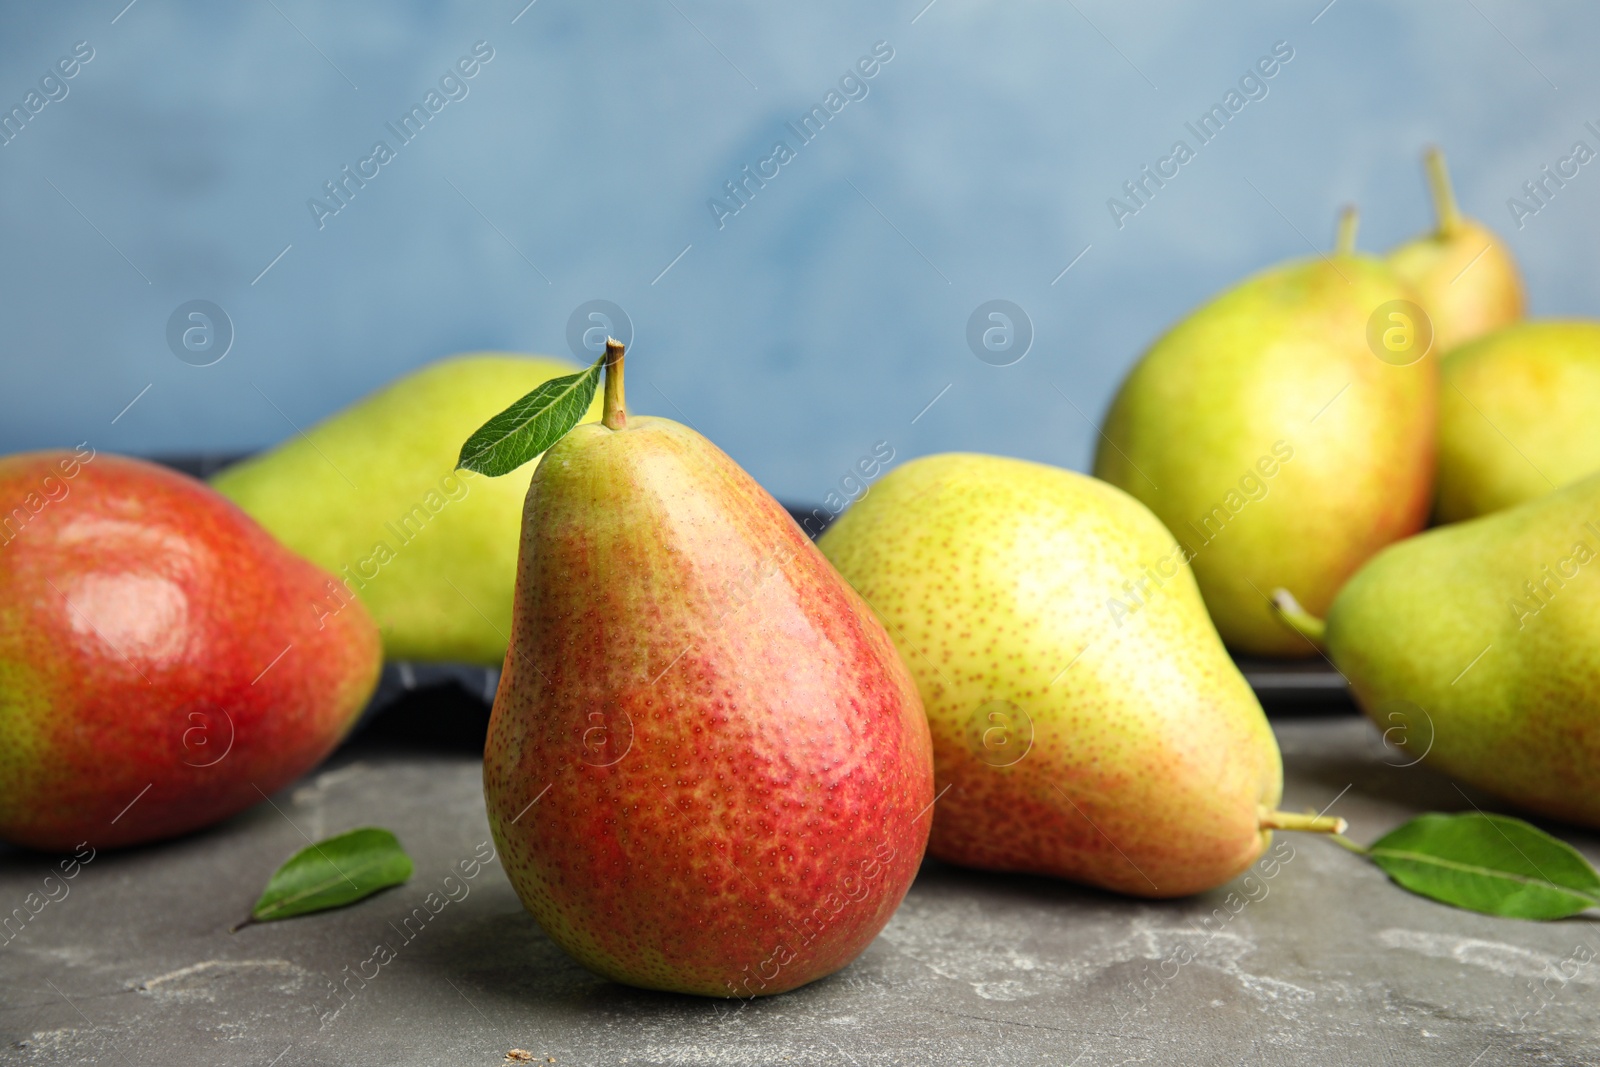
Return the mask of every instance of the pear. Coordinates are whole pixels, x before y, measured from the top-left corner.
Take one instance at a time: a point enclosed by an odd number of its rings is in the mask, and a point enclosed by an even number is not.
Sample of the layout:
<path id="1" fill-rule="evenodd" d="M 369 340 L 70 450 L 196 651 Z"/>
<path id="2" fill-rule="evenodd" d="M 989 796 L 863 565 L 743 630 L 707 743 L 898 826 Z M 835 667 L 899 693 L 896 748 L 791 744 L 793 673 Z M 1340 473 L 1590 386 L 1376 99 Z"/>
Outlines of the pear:
<path id="1" fill-rule="evenodd" d="M 376 626 L 359 601 L 338 589 L 330 575 L 288 551 L 230 502 L 197 480 L 143 461 L 96 452 L 85 445 L 72 452 L 39 452 L 0 457 L 0 499 L 15 505 L 0 517 L 0 839 L 46 851 L 126 846 L 185 834 L 250 808 L 319 764 L 351 728 L 376 684 L 382 658 Z"/>
<path id="2" fill-rule="evenodd" d="M 1276 595 L 1290 624 L 1323 644 L 1368 715 L 1404 750 L 1465 782 L 1495 793 L 1535 813 L 1600 828 L 1600 729 L 1595 714 L 1600 688 L 1600 475 L 1528 502 L 1470 521 L 1439 527 L 1382 551 L 1339 592 L 1324 622 L 1299 609 L 1289 590 Z"/>
<path id="3" fill-rule="evenodd" d="M 410 373 L 267 452 L 223 470 L 211 482 L 293 550 L 332 572 L 365 603 L 379 622 L 387 658 L 500 665 L 508 644 L 516 566 L 518 520 L 531 471 L 495 481 L 452 469 L 462 439 L 495 412 L 500 396 L 522 392 L 576 368 L 552 358 L 485 352 L 448 357 Z"/>
<path id="4" fill-rule="evenodd" d="M 1436 361 L 1426 356 L 1426 331 L 1405 312 L 1409 292 L 1379 259 L 1353 253 L 1355 213 L 1346 211 L 1335 255 L 1295 261 L 1263 271 L 1202 306 L 1156 341 L 1123 382 L 1106 415 L 1093 472 L 1147 504 L 1185 547 L 1207 607 L 1224 641 L 1240 652 L 1279 656 L 1310 655 L 1314 649 L 1275 619 L 1266 594 L 1279 584 L 1294 587 L 1314 611 L 1324 609 L 1344 580 L 1378 549 L 1423 527 L 1431 503 L 1438 374 Z"/>
<path id="5" fill-rule="evenodd" d="M 634 986 L 720 997 L 746 997 L 782 992 L 836 971 L 858 955 L 890 918 L 914 877 L 924 850 L 934 796 L 928 727 L 914 683 L 882 626 L 783 509 L 737 464 L 698 433 L 670 420 L 626 413 L 620 344 L 608 347 L 604 421 L 575 428 L 546 451 L 530 482 L 522 529 L 511 646 L 491 716 L 484 766 L 485 801 L 503 865 L 524 904 L 552 939 L 596 973 Z"/>
<path id="6" fill-rule="evenodd" d="M 821 549 L 883 619 L 909 661 L 930 720 L 938 795 L 929 850 L 936 857 L 971 867 L 1052 875 L 1141 897 L 1175 897 L 1215 887 L 1245 870 L 1263 852 L 1273 828 L 1335 829 L 1340 820 L 1275 812 L 1281 793 L 1280 752 L 1258 701 L 1229 658 L 1203 607 L 1181 546 L 1143 504 L 1105 482 L 1041 464 L 985 455 L 945 454 L 918 459 L 889 474 L 822 535 Z"/>
<path id="7" fill-rule="evenodd" d="M 1600 412 L 1600 323 L 1577 321 L 1537 321 L 1507 326 L 1446 354 L 1443 358 L 1435 516 L 1441 522 L 1460 521 L 1530 500 L 1600 470 L 1600 435 L 1594 432 Z"/>
<path id="8" fill-rule="evenodd" d="M 1436 214 L 1436 229 L 1395 247 L 1386 257 L 1393 271 L 1416 292 L 1418 300 L 1431 319 L 1435 350 L 1442 353 L 1481 335 L 1523 318 L 1525 297 L 1518 267 L 1508 245 L 1484 224 L 1461 215 L 1441 150 L 1430 146 L 1424 158 Z"/>

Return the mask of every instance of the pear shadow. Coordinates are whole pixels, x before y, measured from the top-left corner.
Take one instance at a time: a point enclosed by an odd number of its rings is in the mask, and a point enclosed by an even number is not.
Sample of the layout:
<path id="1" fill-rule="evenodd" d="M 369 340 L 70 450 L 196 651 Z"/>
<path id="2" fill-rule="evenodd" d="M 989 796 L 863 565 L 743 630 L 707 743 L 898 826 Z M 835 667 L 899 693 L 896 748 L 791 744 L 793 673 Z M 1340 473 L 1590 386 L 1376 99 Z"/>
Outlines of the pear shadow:
<path id="1" fill-rule="evenodd" d="M 114 859 L 122 863 L 143 863 L 166 862 L 158 857 L 182 849 L 196 849 L 203 852 L 219 850 L 235 836 L 249 833 L 252 825 L 280 819 L 266 801 L 259 801 L 249 807 L 209 825 L 168 837 L 132 844 L 112 846 L 97 845 L 90 836 L 86 844 L 95 850 L 93 858 L 84 866 L 111 865 L 105 861 Z M 55 852 L 34 849 L 28 846 L 0 841 L 0 877 L 14 870 L 39 868 L 41 874 L 57 871 L 57 862 L 74 856 L 71 849 Z M 279 793 L 297 787 L 299 779 L 280 788 Z"/>
<path id="2" fill-rule="evenodd" d="M 1425 764 L 1405 765 L 1410 760 L 1402 753 L 1389 756 L 1395 763 L 1387 763 L 1377 751 L 1378 743 L 1374 737 L 1374 754 L 1369 756 L 1337 751 L 1293 753 L 1284 755 L 1285 778 L 1301 784 L 1312 783 L 1332 795 L 1350 786 L 1350 794 L 1409 809 L 1433 811 L 1471 810 L 1473 804 L 1501 806 L 1503 802 L 1489 794 L 1464 785 L 1459 792 L 1453 779 Z"/>
<path id="3" fill-rule="evenodd" d="M 1347 743 L 1306 750 L 1288 747 L 1283 756 L 1285 783 L 1300 786 L 1313 783 L 1330 797 L 1349 787 L 1349 799 L 1366 799 L 1370 806 L 1396 816 L 1395 822 L 1426 812 L 1452 813 L 1478 811 L 1520 818 L 1591 854 L 1600 851 L 1600 837 L 1595 828 L 1566 822 L 1526 809 L 1507 797 L 1464 783 L 1401 749 L 1383 745 L 1378 728 L 1363 719 L 1364 727 L 1370 735 L 1368 743 L 1358 748 Z"/>
<path id="4" fill-rule="evenodd" d="M 968 868 L 927 856 L 923 863 L 912 890 L 955 899 L 980 899 L 999 908 L 1042 909 L 1083 917 L 1086 924 L 1124 920 L 1132 909 L 1146 909 L 1161 915 L 1182 915 L 1209 909 L 1208 902 L 1222 901 L 1235 878 L 1219 886 L 1182 896 L 1168 897 L 1135 896 L 1047 875 Z"/>
<path id="5" fill-rule="evenodd" d="M 503 881 L 463 902 L 448 928 L 403 950 L 413 965 L 441 983 L 457 986 L 509 1039 L 522 1040 L 521 1026 L 547 1032 L 590 1027 L 597 1018 L 625 1019 L 638 1030 L 700 1017 L 710 1026 L 741 1014 L 745 1019 L 775 1013 L 804 1018 L 840 997 L 853 995 L 859 982 L 882 983 L 896 951 L 882 935 L 870 942 L 856 959 L 838 971 L 783 993 L 749 998 L 722 998 L 639 988 L 616 982 L 589 971 L 557 945 L 521 905 L 509 884 Z M 976 891 L 1001 906 L 1015 901 L 1066 910 L 1086 906 L 1110 912 L 1128 908 L 1130 898 L 1046 877 L 974 871 L 926 858 L 907 895 L 969 895 Z M 1179 908 L 1201 897 L 1133 902 Z"/>
<path id="6" fill-rule="evenodd" d="M 780 994 L 750 998 L 722 998 L 634 987 L 611 980 L 588 970 L 550 939 L 510 892 L 458 917 L 445 936 L 415 947 L 414 965 L 441 981 L 458 987 L 497 1026 L 519 1040 L 518 1026 L 536 1027 L 541 1032 L 585 1029 L 598 1018 L 626 1019 L 631 1027 L 642 1030 L 699 1016 L 710 1024 L 743 1012 L 802 1007 L 840 988 L 862 957 L 837 972 Z M 863 957 L 882 943 L 875 941 L 863 951 Z"/>
<path id="7" fill-rule="evenodd" d="M 479 693 L 471 692 L 455 681 L 406 691 L 380 710 L 364 718 L 337 751 L 340 762 L 370 756 L 420 752 L 483 755 L 492 706 Z"/>
<path id="8" fill-rule="evenodd" d="M 1270 719 L 1291 719 L 1335 715 L 1358 715 L 1359 710 L 1345 680 L 1326 658 L 1308 647 L 1308 656 L 1293 659 L 1260 657 L 1229 650 L 1236 666 L 1249 684 Z"/>

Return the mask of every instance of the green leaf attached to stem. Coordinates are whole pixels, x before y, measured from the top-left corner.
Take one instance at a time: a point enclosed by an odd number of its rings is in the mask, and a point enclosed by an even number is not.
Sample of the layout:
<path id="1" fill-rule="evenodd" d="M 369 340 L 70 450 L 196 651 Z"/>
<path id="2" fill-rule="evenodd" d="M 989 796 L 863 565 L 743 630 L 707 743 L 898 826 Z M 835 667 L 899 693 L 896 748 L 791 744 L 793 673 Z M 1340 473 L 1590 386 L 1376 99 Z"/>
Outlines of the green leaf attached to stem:
<path id="1" fill-rule="evenodd" d="M 1427 814 L 1412 820 L 1374 842 L 1367 854 L 1398 884 L 1414 893 L 1462 908 L 1499 916 L 1529 919 L 1561 919 L 1600 905 L 1600 875 L 1577 850 L 1520 819 L 1475 812 L 1462 814 Z"/>
<path id="2" fill-rule="evenodd" d="M 281 919 L 350 904 L 385 888 L 405 883 L 413 873 L 413 863 L 391 831 L 369 826 L 339 834 L 299 850 L 274 873 L 251 912 L 250 921 L 262 922 Z"/>
<path id="3" fill-rule="evenodd" d="M 559 440 L 583 419 L 594 397 L 607 356 L 602 355 L 595 363 L 581 372 L 544 382 L 474 432 L 462 446 L 457 466 L 492 477 L 507 474 L 538 456 Z"/>

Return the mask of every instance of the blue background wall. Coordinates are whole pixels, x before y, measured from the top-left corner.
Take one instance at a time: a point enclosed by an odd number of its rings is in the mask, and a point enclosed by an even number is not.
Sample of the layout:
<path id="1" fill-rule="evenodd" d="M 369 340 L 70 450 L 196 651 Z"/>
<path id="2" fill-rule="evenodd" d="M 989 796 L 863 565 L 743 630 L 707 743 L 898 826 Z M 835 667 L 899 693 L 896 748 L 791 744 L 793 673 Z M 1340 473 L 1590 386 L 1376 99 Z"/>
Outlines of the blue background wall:
<path id="1" fill-rule="evenodd" d="M 1338 204 L 1360 202 L 1364 247 L 1386 247 L 1431 221 L 1417 153 L 1431 139 L 1447 147 L 1465 207 L 1506 231 L 1527 269 L 1536 314 L 1593 314 L 1600 309 L 1600 162 L 1589 165 L 1518 231 L 1505 201 L 1600 125 L 1600 9 L 1591 4 L 1467 0 L 1399 5 L 1356 0 L 1199 4 L 1090 0 L 768 4 L 680 0 L 429 3 L 116 0 L 0 8 L 0 105 L 9 110 L 80 40 L 95 56 L 0 152 L 0 267 L 5 353 L 0 359 L 0 450 L 77 443 L 136 453 L 244 449 L 272 443 L 408 369 L 453 351 L 495 347 L 565 353 L 568 316 L 587 299 L 606 298 L 626 309 L 637 331 L 628 392 L 635 408 L 692 421 L 783 497 L 817 500 L 879 439 L 903 456 L 970 448 L 1086 467 L 1098 418 L 1124 370 L 1159 330 L 1207 295 L 1271 261 L 1328 245 Z M 1119 230 L 1105 202 L 1176 139 L 1280 40 L 1295 56 L 1153 200 Z M 306 202 L 370 147 L 480 39 L 495 57 L 320 230 Z M 706 202 L 787 132 L 879 40 L 894 57 L 739 213 L 718 223 Z M 1027 358 L 1002 368 L 978 360 L 965 341 L 968 315 L 992 297 L 1021 305 L 1037 335 Z M 227 358 L 201 368 L 174 357 L 165 335 L 174 308 L 196 297 L 219 303 L 236 331 Z"/>

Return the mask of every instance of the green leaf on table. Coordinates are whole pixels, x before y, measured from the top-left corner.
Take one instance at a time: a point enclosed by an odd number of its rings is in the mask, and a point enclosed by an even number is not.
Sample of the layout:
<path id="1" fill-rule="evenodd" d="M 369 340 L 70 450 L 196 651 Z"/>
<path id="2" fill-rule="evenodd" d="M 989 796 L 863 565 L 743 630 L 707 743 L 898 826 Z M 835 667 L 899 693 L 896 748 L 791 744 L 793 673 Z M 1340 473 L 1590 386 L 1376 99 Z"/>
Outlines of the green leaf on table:
<path id="1" fill-rule="evenodd" d="M 413 863 L 391 831 L 368 826 L 336 835 L 298 851 L 274 873 L 250 914 L 253 921 L 270 921 L 342 906 L 364 898 L 380 890 L 406 882 L 413 873 Z"/>
<path id="2" fill-rule="evenodd" d="M 1401 826 L 1371 845 L 1368 856 L 1398 884 L 1417 894 L 1455 906 L 1492 915 L 1528 919 L 1560 919 L 1600 905 L 1600 875 L 1574 848 L 1519 819 L 1476 812 L 1461 814 L 1425 814 Z"/>
<path id="3" fill-rule="evenodd" d="M 544 382 L 486 423 L 471 435 L 461 448 L 457 466 L 492 477 L 507 474 L 538 456 L 562 438 L 583 419 L 593 399 L 605 360 L 603 356 L 583 371 Z"/>

